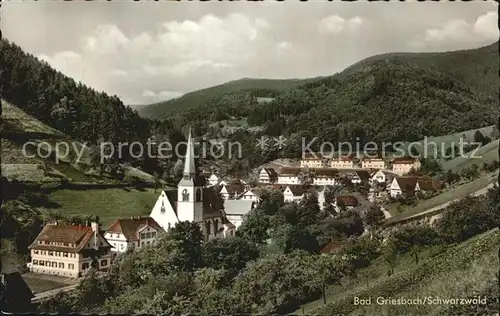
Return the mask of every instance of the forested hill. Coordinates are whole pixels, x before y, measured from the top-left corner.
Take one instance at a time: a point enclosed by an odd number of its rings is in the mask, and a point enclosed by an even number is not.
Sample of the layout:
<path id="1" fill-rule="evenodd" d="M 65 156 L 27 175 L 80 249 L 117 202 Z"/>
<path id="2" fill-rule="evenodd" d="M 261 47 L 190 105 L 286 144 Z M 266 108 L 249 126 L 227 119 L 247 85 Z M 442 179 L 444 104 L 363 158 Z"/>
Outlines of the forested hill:
<path id="1" fill-rule="evenodd" d="M 383 54 L 370 57 L 352 65 L 344 70 L 338 77 L 345 77 L 360 71 L 366 71 L 370 66 L 378 61 L 384 60 L 391 61 L 402 61 L 425 69 L 429 69 L 445 73 L 462 82 L 476 92 L 486 94 L 496 98 L 498 94 L 498 86 L 500 82 L 498 74 L 498 69 L 499 59 L 498 48 L 499 42 L 493 44 L 475 49 L 435 53 L 395 53 Z"/>
<path id="2" fill-rule="evenodd" d="M 273 97 L 280 93 L 299 86 L 314 79 L 290 79 L 286 80 L 274 79 L 257 79 L 243 78 L 245 79 L 236 80 L 212 87 L 207 88 L 188 93 L 178 98 L 166 101 L 144 106 L 139 109 L 140 114 L 146 117 L 165 118 L 169 116 L 174 112 L 196 108 L 205 104 L 207 100 L 219 97 L 224 94 L 233 93 L 244 91 L 251 91 L 255 97 L 261 97 L 268 98 Z"/>
<path id="3" fill-rule="evenodd" d="M 59 130 L 76 139 L 93 143 L 101 141 L 111 141 L 115 143 L 119 141 L 144 141 L 151 136 L 150 132 L 152 124 L 150 120 L 140 117 L 137 112 L 124 105 L 118 97 L 99 92 L 72 79 L 53 69 L 46 63 L 39 60 L 35 57 L 22 51 L 20 47 L 2 38 L 0 42 L 0 57 L 2 90 L 2 98 L 15 105 L 27 113 L 32 115 L 44 123 Z"/>
<path id="4" fill-rule="evenodd" d="M 494 124 L 498 109 L 498 65 L 497 46 L 492 45 L 478 49 L 465 51 L 428 54 L 399 54 L 374 57 L 351 67 L 339 74 L 310 81 L 300 86 L 278 94 L 271 102 L 259 103 L 251 92 L 240 92 L 226 94 L 206 100 L 201 107 L 184 110 L 182 119 L 174 118 L 181 123 L 196 126 L 198 133 L 216 133 L 210 123 L 226 120 L 244 119 L 249 127 L 259 127 L 262 134 L 270 136 L 283 135 L 290 139 L 307 135 L 319 137 L 318 141 L 351 141 L 358 137 L 365 140 L 382 141 L 412 141 L 421 139 L 426 136 L 439 136 Z M 248 132 L 238 133 L 237 138 L 250 138 Z"/>

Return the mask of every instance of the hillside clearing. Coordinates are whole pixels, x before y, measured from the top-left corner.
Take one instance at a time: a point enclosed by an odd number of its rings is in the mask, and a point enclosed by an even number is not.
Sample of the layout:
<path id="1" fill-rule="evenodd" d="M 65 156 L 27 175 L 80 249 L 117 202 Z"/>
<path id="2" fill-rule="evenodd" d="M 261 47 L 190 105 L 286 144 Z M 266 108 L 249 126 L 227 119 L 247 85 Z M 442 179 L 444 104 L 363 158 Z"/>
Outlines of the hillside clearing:
<path id="1" fill-rule="evenodd" d="M 96 189 L 78 190 L 64 189 L 55 191 L 49 194 L 50 201 L 60 205 L 52 210 L 57 212 L 66 217 L 75 216 L 99 216 L 102 224 L 106 226 L 116 219 L 134 216 L 145 216 L 149 215 L 158 197 L 160 190 L 154 193 L 154 189 L 116 188 L 110 189 Z"/>

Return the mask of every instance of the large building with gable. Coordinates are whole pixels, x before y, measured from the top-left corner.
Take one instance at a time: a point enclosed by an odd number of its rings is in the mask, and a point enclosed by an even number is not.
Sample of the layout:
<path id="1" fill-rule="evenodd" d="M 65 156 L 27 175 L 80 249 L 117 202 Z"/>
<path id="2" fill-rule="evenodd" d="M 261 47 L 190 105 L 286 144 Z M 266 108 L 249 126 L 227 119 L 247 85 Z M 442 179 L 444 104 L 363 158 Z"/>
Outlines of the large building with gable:
<path id="1" fill-rule="evenodd" d="M 167 232 L 178 223 L 185 221 L 194 222 L 198 224 L 204 235 L 206 240 L 218 237 L 224 237 L 230 235 L 234 235 L 236 229 L 235 225 L 228 221 L 224 211 L 224 201 L 214 189 L 214 187 L 206 187 L 206 179 L 200 175 L 195 158 L 194 145 L 190 129 L 189 133 L 184 164 L 183 176 L 178 184 L 177 189 L 172 189 L 162 190 L 155 205 L 152 210 L 150 216 Z"/>

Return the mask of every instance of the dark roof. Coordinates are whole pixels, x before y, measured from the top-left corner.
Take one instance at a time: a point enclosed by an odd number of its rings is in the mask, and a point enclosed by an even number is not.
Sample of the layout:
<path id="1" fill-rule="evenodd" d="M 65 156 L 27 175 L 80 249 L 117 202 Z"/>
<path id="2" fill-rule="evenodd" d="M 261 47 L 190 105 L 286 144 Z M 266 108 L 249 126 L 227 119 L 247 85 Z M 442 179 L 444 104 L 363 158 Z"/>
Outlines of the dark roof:
<path id="1" fill-rule="evenodd" d="M 227 185 L 223 185 L 223 188 L 226 188 L 227 192 L 231 195 L 235 195 L 243 193 L 245 190 L 245 185 L 241 184 L 229 184 Z M 222 191 L 222 188 L 221 189 Z"/>
<path id="2" fill-rule="evenodd" d="M 302 160 L 320 160 L 324 159 L 323 155 L 319 154 L 309 153 L 304 153 L 302 157 Z"/>
<path id="3" fill-rule="evenodd" d="M 363 160 L 383 160 L 384 158 L 382 154 L 383 153 L 377 152 L 368 152 L 364 155 Z"/>
<path id="4" fill-rule="evenodd" d="M 294 196 L 300 196 L 307 192 L 307 189 L 305 187 L 301 186 L 299 186 L 289 185 L 288 187 Z"/>
<path id="5" fill-rule="evenodd" d="M 285 167 L 280 170 L 280 176 L 297 176 L 301 173 L 302 169 L 301 168 L 297 168 Z"/>
<path id="6" fill-rule="evenodd" d="M 355 172 L 360 179 L 364 181 L 366 181 L 370 179 L 370 173 L 368 171 L 362 170 L 361 171 L 357 171 Z"/>
<path id="7" fill-rule="evenodd" d="M 130 218 L 117 219 L 110 226 L 107 232 L 114 233 L 122 233 L 128 241 L 138 241 L 138 231 L 146 226 L 150 226 L 157 230 L 163 230 L 159 224 L 151 217 L 134 217 Z"/>
<path id="8" fill-rule="evenodd" d="M 409 176 L 405 177 L 395 177 L 395 178 L 401 191 L 403 191 L 407 193 L 413 193 L 415 189 L 416 184 L 418 179 L 418 177 L 414 177 Z"/>
<path id="9" fill-rule="evenodd" d="M 342 201 L 345 206 L 350 206 L 354 207 L 358 205 L 359 203 L 356 197 L 348 195 L 338 195 L 336 198 L 338 203 L 338 201 Z"/>
<path id="10" fill-rule="evenodd" d="M 214 217 L 218 217 L 222 216 L 222 212 L 224 201 L 214 189 L 214 187 L 209 187 L 207 188 L 203 188 L 203 218 L 206 219 Z"/>
<path id="11" fill-rule="evenodd" d="M 436 180 L 431 180 L 419 179 L 421 180 L 417 180 L 419 187 L 422 191 L 438 191 L 442 187 L 441 182 L 440 182 Z"/>
<path id="12" fill-rule="evenodd" d="M 269 175 L 270 178 L 274 178 L 278 176 L 277 171 L 276 173 L 275 169 L 271 168 L 264 168 L 265 172 Z"/>
<path id="13" fill-rule="evenodd" d="M 315 175 L 315 177 L 326 177 L 331 178 L 335 177 L 339 175 L 339 171 L 338 169 L 326 168 L 315 168 L 317 169 L 312 169 Z"/>

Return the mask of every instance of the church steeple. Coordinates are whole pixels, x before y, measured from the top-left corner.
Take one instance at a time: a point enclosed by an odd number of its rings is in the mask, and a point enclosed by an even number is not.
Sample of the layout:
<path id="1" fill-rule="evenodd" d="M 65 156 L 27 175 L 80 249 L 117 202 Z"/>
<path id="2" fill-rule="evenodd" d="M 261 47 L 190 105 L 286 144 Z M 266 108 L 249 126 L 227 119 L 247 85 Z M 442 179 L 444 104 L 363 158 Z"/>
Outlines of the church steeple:
<path id="1" fill-rule="evenodd" d="M 194 143 L 192 137 L 191 131 L 191 127 L 190 126 L 188 136 L 186 152 L 185 156 L 184 169 L 183 176 L 185 177 L 190 176 L 188 177 L 193 177 L 195 176 L 197 172 L 195 162 L 194 147 Z"/>

